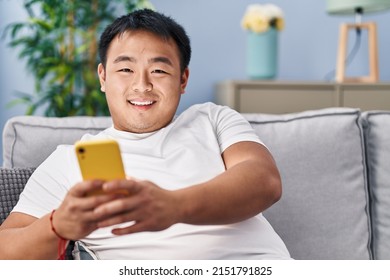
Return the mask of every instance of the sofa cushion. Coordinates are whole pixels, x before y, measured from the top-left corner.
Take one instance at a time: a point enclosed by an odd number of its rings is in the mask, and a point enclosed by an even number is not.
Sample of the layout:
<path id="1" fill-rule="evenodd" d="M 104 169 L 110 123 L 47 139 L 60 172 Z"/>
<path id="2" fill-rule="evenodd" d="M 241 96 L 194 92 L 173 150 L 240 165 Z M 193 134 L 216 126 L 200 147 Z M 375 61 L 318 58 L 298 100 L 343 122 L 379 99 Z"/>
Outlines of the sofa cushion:
<path id="1" fill-rule="evenodd" d="M 18 168 L 12 169 L 0 168 L 0 224 L 3 222 L 19 199 L 19 196 L 23 189 L 27 181 L 35 169 L 31 168 Z"/>
<path id="2" fill-rule="evenodd" d="M 258 134 L 273 154 L 281 174 L 283 187 L 283 194 L 281 200 L 263 213 L 285 242 L 293 258 L 298 259 L 368 259 L 372 258 L 370 244 L 370 221 L 368 213 L 368 196 L 365 166 L 365 157 L 362 128 L 359 122 L 360 110 L 347 108 L 331 108 L 314 111 L 301 112 L 294 114 L 278 115 L 244 114 Z"/>
<path id="3" fill-rule="evenodd" d="M 95 134 L 104 129 L 112 125 L 111 117 L 75 117 L 53 118 L 34 116 L 18 116 L 9 119 L 5 125 L 3 133 L 3 167 L 9 168 L 18 167 L 36 167 L 54 151 L 58 144 L 72 144 L 82 136 L 87 133 Z"/>
<path id="4" fill-rule="evenodd" d="M 374 258 L 379 259 L 390 259 L 390 112 L 373 111 L 363 113 L 362 117 L 362 121 L 365 133 L 366 141 L 367 158 L 368 168 L 368 177 L 372 201 L 371 206 L 373 233 L 373 250 Z"/>

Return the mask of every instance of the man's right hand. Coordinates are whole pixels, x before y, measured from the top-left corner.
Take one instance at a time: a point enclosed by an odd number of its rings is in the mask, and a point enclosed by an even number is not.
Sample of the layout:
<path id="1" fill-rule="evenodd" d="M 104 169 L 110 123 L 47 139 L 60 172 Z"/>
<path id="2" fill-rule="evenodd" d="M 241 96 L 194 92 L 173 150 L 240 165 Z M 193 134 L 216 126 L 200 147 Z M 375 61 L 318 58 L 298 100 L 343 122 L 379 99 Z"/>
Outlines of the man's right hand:
<path id="1" fill-rule="evenodd" d="M 89 193 L 101 189 L 104 181 L 98 180 L 91 181 L 85 181 L 77 184 L 69 190 L 63 201 L 53 216 L 53 225 L 57 233 L 65 239 L 74 240 L 78 240 L 85 237 L 98 228 L 97 224 L 100 222 L 99 216 L 94 213 L 95 208 L 103 204 L 114 200 L 124 195 L 110 193 L 91 196 L 87 195 Z"/>

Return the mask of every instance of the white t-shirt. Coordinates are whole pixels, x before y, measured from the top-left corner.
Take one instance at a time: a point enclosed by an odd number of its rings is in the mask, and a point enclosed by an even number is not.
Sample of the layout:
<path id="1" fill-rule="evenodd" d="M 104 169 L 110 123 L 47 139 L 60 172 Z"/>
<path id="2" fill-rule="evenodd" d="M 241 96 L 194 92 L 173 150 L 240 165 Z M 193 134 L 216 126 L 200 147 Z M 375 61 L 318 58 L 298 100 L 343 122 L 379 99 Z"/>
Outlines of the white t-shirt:
<path id="1" fill-rule="evenodd" d="M 175 119 L 166 127 L 153 133 L 137 134 L 119 131 L 111 127 L 94 136 L 86 134 L 83 139 L 109 138 L 116 139 L 119 143 L 127 175 L 140 179 L 147 179 L 166 189 L 174 190 L 210 180 L 225 170 L 221 154 L 228 146 L 240 141 L 252 141 L 261 143 L 248 122 L 238 113 L 228 108 L 209 103 L 192 106 Z M 282 259 L 291 258 L 283 242 L 263 216 L 260 215 L 235 224 L 208 226 L 200 226 L 185 224 L 176 224 L 165 230 L 156 232 L 147 232 L 118 236 L 111 234 L 111 227 L 97 230 L 82 240 L 100 259 Z M 82 180 L 74 150 L 73 145 L 60 145 L 36 170 L 28 182 L 13 211 L 22 212 L 39 218 L 59 206 L 68 190 L 76 183 Z"/>

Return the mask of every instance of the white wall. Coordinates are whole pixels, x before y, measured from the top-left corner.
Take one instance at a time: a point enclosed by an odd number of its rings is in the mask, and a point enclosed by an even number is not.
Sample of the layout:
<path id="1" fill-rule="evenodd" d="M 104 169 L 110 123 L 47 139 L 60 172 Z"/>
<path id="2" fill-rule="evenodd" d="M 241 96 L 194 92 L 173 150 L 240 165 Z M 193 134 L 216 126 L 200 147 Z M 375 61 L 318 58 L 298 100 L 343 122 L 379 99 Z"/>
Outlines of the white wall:
<path id="1" fill-rule="evenodd" d="M 282 8 L 285 14 L 286 27 L 284 31 L 280 33 L 280 48 L 279 71 L 277 79 L 281 80 L 318 81 L 323 81 L 326 74 L 334 68 L 336 60 L 336 56 L 339 24 L 346 21 L 353 22 L 354 18 L 329 16 L 325 12 L 326 1 L 298 0 L 293 1 L 287 0 L 264 1 L 238 0 L 150 0 L 158 10 L 174 18 L 185 27 L 192 40 L 193 53 L 189 86 L 179 108 L 179 113 L 192 104 L 207 101 L 213 101 L 214 86 L 216 82 L 226 79 L 245 79 L 245 33 L 240 26 L 240 22 L 247 5 L 253 3 L 274 3 Z M 10 109 L 4 107 L 13 97 L 15 91 L 32 92 L 34 87 L 31 75 L 25 71 L 23 62 L 18 60 L 15 51 L 5 47 L 5 41 L 0 41 L 0 129 L 11 115 L 23 114 L 24 108 L 19 107 Z M 377 22 L 379 38 L 380 72 L 380 80 L 385 81 L 390 81 L 390 34 L 387 29 L 390 24 L 390 12 L 364 17 L 364 20 L 373 20 Z M 25 18 L 21 0 L 0 0 L 0 30 L 6 23 Z M 363 44 L 360 52 L 349 70 L 349 75 L 366 74 L 368 70 L 367 61 L 367 46 Z"/>

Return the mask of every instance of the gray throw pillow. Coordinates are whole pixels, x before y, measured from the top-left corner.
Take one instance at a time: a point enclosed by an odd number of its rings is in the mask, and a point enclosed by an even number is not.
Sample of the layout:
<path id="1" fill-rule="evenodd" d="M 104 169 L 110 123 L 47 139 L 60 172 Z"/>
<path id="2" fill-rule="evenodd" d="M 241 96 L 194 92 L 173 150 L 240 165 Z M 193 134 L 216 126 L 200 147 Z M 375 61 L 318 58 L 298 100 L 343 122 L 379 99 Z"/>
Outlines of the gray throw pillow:
<path id="1" fill-rule="evenodd" d="M 18 168 L 12 169 L 0 168 L 0 224 L 4 221 L 17 202 L 20 194 L 24 188 L 25 185 L 35 168 Z"/>
<path id="2" fill-rule="evenodd" d="M 112 121 L 110 117 L 89 117 L 85 116 L 77 117 L 67 117 L 61 118 L 33 116 L 17 116 L 8 120 L 4 128 L 3 135 L 3 167 L 9 168 L 20 167 L 37 167 L 55 150 L 58 145 L 63 144 L 72 144 L 83 135 L 88 133 L 95 134 L 112 125 Z"/>
<path id="3" fill-rule="evenodd" d="M 330 108 L 326 109 L 282 115 L 246 115 L 256 132 L 268 147 L 274 156 L 282 177 L 283 191 L 281 200 L 263 213 L 285 242 L 293 258 L 298 259 L 371 259 L 371 237 L 370 218 L 368 212 L 368 194 L 365 167 L 365 155 L 362 128 L 359 123 L 360 111 L 356 109 L 344 108 Z"/>
<path id="4" fill-rule="evenodd" d="M 371 202 L 373 237 L 373 253 L 375 259 L 390 259 L 390 112 L 378 111 L 370 111 L 363 114 L 362 122 L 365 130 L 368 170 L 368 176 L 371 195 Z"/>

